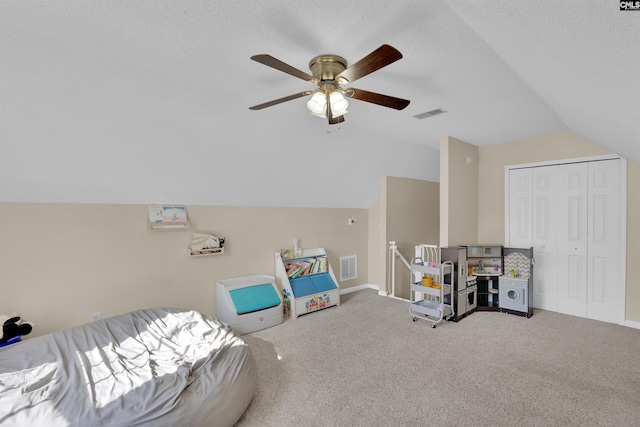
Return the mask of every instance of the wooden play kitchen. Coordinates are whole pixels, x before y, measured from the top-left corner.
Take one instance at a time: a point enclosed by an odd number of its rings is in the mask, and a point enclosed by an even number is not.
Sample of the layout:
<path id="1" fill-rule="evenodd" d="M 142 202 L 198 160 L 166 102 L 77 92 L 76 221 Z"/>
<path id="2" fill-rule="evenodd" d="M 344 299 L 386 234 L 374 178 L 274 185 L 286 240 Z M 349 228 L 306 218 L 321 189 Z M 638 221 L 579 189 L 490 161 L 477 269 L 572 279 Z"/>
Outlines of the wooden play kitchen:
<path id="1" fill-rule="evenodd" d="M 533 314 L 532 290 L 533 284 L 533 249 L 506 248 L 500 245 L 474 245 L 440 248 L 430 245 L 417 245 L 415 251 L 415 256 L 410 264 L 411 274 L 410 311 L 414 321 L 418 319 L 428 320 L 434 327 L 443 320 L 458 321 L 477 311 L 497 311 L 529 317 Z"/>

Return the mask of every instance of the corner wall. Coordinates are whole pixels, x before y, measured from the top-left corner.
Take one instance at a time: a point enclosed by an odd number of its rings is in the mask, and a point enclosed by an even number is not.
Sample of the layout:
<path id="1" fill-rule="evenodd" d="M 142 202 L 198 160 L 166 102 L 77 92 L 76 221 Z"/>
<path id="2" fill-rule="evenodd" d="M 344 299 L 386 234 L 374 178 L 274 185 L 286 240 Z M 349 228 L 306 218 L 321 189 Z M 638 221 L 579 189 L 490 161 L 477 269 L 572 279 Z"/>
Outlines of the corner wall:
<path id="1" fill-rule="evenodd" d="M 378 287 L 379 292 L 386 292 L 386 240 L 386 209 L 381 208 L 386 205 L 386 179 L 381 185 L 379 199 L 369 208 L 368 213 L 369 218 L 368 225 L 368 250 L 369 258 L 368 262 L 369 268 L 369 283 Z"/>
<path id="2" fill-rule="evenodd" d="M 406 178 L 386 177 L 381 186 L 381 193 L 380 198 L 369 210 L 370 215 L 369 238 L 370 243 L 369 248 L 371 270 L 370 279 L 372 284 L 379 286 L 379 290 L 383 292 L 392 293 L 388 261 L 389 254 L 387 241 L 396 241 L 399 251 L 408 262 L 412 258 L 414 247 L 420 243 L 438 244 L 439 214 L 439 183 Z M 408 298 L 409 282 L 410 278 L 408 269 L 400 261 L 396 260 L 395 297 Z"/>
<path id="3" fill-rule="evenodd" d="M 440 246 L 444 247 L 478 243 L 478 206 L 479 194 L 484 193 L 485 189 L 478 186 L 479 162 L 478 147 L 449 136 L 441 138 L 440 145 L 440 161 L 441 165 L 440 174 Z"/>

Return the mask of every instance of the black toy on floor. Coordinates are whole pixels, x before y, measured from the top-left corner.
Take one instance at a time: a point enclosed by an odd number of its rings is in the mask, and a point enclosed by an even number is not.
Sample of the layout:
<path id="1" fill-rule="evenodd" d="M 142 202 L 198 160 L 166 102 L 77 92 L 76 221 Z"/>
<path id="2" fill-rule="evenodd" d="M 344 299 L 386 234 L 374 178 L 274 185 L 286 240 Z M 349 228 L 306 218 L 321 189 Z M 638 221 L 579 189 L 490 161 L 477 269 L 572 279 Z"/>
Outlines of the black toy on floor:
<path id="1" fill-rule="evenodd" d="M 11 340 L 18 341 L 14 338 L 29 334 L 32 330 L 32 324 L 28 322 L 22 322 L 20 316 L 14 316 L 10 317 L 5 315 L 0 315 L 0 321 L 2 324 L 2 333 L 0 336 L 0 344 L 7 342 Z"/>

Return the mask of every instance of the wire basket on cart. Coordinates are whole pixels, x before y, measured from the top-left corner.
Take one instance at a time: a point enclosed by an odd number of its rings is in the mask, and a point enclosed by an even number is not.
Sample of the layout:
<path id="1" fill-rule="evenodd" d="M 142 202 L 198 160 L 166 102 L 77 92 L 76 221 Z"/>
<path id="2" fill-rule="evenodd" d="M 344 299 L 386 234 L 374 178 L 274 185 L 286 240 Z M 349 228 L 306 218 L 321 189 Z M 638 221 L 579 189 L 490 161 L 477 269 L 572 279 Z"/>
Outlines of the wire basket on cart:
<path id="1" fill-rule="evenodd" d="M 453 261 L 446 261 L 442 263 L 438 263 L 431 261 L 424 261 L 422 257 L 417 257 L 412 260 L 410 265 L 412 282 L 410 285 L 410 303 L 409 312 L 413 317 L 413 321 L 420 319 L 430 322 L 433 328 L 443 320 L 446 320 L 456 315 L 453 307 L 452 288 L 452 273 L 454 270 Z M 449 281 L 447 284 L 447 277 Z"/>

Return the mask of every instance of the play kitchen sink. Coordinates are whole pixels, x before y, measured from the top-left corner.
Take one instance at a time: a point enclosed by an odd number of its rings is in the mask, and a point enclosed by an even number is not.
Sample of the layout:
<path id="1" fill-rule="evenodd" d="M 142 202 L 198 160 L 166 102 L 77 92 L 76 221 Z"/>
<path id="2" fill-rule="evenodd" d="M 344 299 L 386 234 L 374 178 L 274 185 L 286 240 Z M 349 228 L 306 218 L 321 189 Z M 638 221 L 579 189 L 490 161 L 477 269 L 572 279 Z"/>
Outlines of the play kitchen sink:
<path id="1" fill-rule="evenodd" d="M 480 276 L 497 276 L 502 275 L 502 271 L 501 269 L 495 270 L 491 269 L 493 270 L 473 270 L 473 275 Z"/>
<path id="2" fill-rule="evenodd" d="M 471 271 L 473 275 L 480 276 L 495 276 L 502 275 L 501 259 L 493 258 L 487 261 L 493 264 L 487 267 L 485 266 L 485 262 L 482 258 L 479 259 L 477 267 L 471 267 Z M 490 256 L 496 255 L 497 251 L 493 250 L 488 251 Z M 485 251 L 474 251 L 478 253 L 482 253 Z M 474 253 L 473 249 L 471 252 Z"/>

